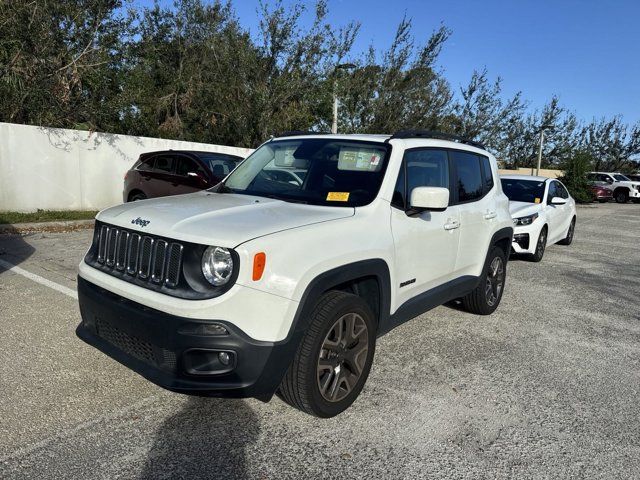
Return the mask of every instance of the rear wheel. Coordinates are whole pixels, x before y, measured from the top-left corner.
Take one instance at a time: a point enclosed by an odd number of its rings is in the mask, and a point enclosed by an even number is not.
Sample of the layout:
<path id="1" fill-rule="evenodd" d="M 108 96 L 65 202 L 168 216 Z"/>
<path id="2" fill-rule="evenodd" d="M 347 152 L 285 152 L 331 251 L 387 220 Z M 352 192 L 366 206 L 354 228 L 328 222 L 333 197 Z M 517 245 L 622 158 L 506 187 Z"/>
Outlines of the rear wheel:
<path id="1" fill-rule="evenodd" d="M 564 245 L 571 245 L 574 235 L 576 219 L 575 220 L 575 216 L 572 220 L 566 236 L 564 239 L 557 243 Z"/>
<path id="2" fill-rule="evenodd" d="M 506 275 L 506 257 L 504 251 L 498 247 L 493 247 L 488 256 L 486 265 L 479 283 L 477 287 L 470 293 L 462 298 L 463 307 L 471 313 L 483 315 L 487 315 L 493 313 L 499 304 L 504 290 Z"/>
<path id="3" fill-rule="evenodd" d="M 337 415 L 350 406 L 359 395 L 367 379 L 372 363 L 375 349 L 376 327 L 374 316 L 367 304 L 359 296 L 339 291 L 330 291 L 321 297 L 312 314 L 311 324 L 302 341 L 293 361 L 282 382 L 277 393 L 279 397 L 292 406 L 312 415 L 325 418 Z"/>
<path id="4" fill-rule="evenodd" d="M 627 203 L 628 199 L 628 193 L 625 189 L 621 189 L 615 192 L 615 199 L 617 203 Z"/>
<path id="5" fill-rule="evenodd" d="M 531 261 L 536 262 L 540 262 L 543 258 L 546 247 L 547 241 L 547 228 L 548 227 L 544 226 L 541 231 L 536 244 L 536 248 L 535 252 L 528 257 Z"/>

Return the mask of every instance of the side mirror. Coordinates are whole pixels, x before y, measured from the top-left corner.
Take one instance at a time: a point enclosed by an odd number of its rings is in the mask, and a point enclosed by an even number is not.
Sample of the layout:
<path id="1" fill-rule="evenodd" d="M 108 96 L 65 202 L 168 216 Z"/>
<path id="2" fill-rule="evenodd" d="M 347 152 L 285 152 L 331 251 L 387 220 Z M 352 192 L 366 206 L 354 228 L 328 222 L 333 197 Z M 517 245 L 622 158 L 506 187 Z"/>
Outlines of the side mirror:
<path id="1" fill-rule="evenodd" d="M 567 199 L 563 199 L 565 198 L 555 196 L 555 197 L 552 198 L 551 203 L 555 205 L 562 205 L 567 203 Z"/>
<path id="2" fill-rule="evenodd" d="M 423 211 L 444 211 L 448 207 L 450 194 L 448 188 L 434 187 L 417 187 L 412 190 L 410 198 L 410 207 L 407 213 L 409 215 L 415 215 Z"/>
<path id="3" fill-rule="evenodd" d="M 202 183 L 207 185 L 208 181 L 202 173 L 190 171 L 190 172 L 187 173 L 187 177 L 198 180 Z"/>

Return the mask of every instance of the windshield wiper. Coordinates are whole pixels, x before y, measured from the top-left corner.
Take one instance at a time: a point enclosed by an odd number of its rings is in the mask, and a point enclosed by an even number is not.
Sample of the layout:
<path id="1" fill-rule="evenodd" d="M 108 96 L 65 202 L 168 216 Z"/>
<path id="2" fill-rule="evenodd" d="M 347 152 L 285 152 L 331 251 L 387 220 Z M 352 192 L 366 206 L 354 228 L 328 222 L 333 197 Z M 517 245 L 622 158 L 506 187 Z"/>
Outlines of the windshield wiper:
<path id="1" fill-rule="evenodd" d="M 226 186 L 222 181 L 218 186 L 216 190 L 216 193 L 234 193 L 233 189 L 230 189 L 232 188 Z"/>
<path id="2" fill-rule="evenodd" d="M 275 195 L 271 194 L 259 194 L 259 196 L 263 196 L 269 198 L 284 201 L 289 203 L 308 204 L 308 201 L 299 199 L 295 199 L 285 198 Z"/>

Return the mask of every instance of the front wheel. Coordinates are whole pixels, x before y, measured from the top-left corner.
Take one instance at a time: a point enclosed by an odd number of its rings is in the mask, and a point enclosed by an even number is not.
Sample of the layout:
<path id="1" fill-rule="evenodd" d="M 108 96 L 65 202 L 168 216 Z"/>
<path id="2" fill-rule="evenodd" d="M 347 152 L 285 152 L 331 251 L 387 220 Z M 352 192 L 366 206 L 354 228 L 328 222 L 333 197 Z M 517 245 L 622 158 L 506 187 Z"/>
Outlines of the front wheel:
<path id="1" fill-rule="evenodd" d="M 618 203 L 627 203 L 628 199 L 628 193 L 624 190 L 620 190 L 615 193 L 615 201 Z"/>
<path id="2" fill-rule="evenodd" d="M 487 315 L 493 313 L 499 304 L 504 290 L 506 275 L 506 257 L 504 251 L 498 247 L 493 247 L 487 259 L 487 262 L 478 286 L 470 293 L 462 298 L 463 307 L 471 313 L 482 315 Z"/>
<path id="3" fill-rule="evenodd" d="M 562 245 L 571 245 L 572 242 L 574 237 L 576 220 L 577 219 L 573 218 L 569 227 L 566 237 L 558 243 Z"/>
<path id="4" fill-rule="evenodd" d="M 530 261 L 536 262 L 540 262 L 543 258 L 546 247 L 547 241 L 547 228 L 548 227 L 544 226 L 541 231 L 539 235 L 537 243 L 535 252 L 528 257 Z"/>
<path id="5" fill-rule="evenodd" d="M 323 418 L 333 417 L 348 408 L 356 399 L 364 386 L 372 364 L 375 350 L 376 324 L 373 313 L 367 304 L 358 296 L 340 291 L 329 291 L 321 297 L 312 314 L 311 323 L 287 372 L 277 392 L 278 396 L 292 406 L 304 412 Z"/>

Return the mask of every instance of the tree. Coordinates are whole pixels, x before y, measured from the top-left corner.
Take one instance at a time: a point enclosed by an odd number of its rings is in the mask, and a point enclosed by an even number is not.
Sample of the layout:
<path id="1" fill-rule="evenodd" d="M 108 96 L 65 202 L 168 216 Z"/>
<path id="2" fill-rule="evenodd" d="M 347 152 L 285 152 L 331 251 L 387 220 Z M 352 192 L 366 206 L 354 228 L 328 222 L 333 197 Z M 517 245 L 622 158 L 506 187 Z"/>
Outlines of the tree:
<path id="1" fill-rule="evenodd" d="M 380 63 L 376 51 L 371 47 L 366 55 L 354 61 L 356 67 L 352 73 L 345 75 L 339 85 L 339 92 L 342 106 L 340 111 L 339 130 L 346 133 L 392 133 L 400 129 L 413 128 L 438 129 L 442 127 L 446 118 L 452 114 L 451 103 L 452 96 L 449 85 L 440 72 L 435 70 L 435 62 L 451 31 L 443 26 L 436 30 L 422 46 L 416 47 L 411 32 L 411 21 L 405 17 L 398 26 L 394 40 L 388 50 L 382 53 Z"/>
<path id="2" fill-rule="evenodd" d="M 609 119 L 594 120 L 581 129 L 579 145 L 594 157 L 594 169 L 604 171 L 632 171 L 636 169 L 633 157 L 640 154 L 640 123 L 630 126 L 624 124 L 620 115 Z"/>
<path id="3" fill-rule="evenodd" d="M 23 1 L 19 0 L 6 0 L 0 3 L 0 121 L 62 127 L 78 127 L 118 132 L 119 112 L 121 108 L 120 97 L 124 64 L 122 54 L 129 18 L 120 12 L 123 3 L 118 0 Z"/>
<path id="4" fill-rule="evenodd" d="M 560 179 L 567 188 L 574 199 L 580 203 L 592 202 L 593 198 L 589 183 L 586 176 L 587 173 L 592 170 L 594 159 L 592 155 L 586 150 L 577 151 L 563 162 L 562 167 L 563 172 Z"/>

